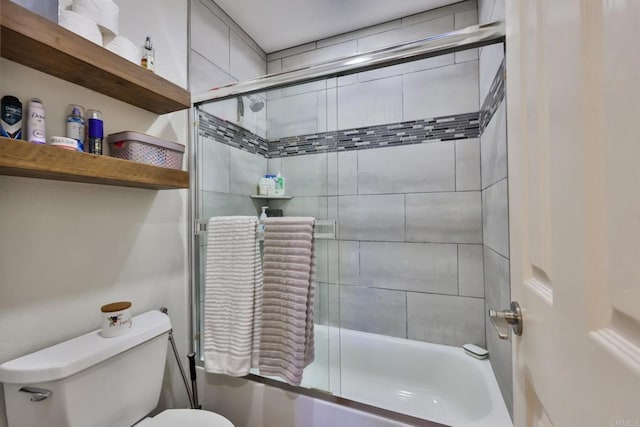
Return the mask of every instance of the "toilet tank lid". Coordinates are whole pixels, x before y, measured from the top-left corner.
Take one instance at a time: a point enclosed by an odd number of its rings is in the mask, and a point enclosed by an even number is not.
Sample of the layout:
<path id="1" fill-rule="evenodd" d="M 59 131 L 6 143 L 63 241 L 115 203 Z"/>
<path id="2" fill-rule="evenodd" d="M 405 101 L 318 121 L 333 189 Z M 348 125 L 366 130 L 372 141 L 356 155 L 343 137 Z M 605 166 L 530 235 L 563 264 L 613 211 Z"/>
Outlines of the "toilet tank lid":
<path id="1" fill-rule="evenodd" d="M 169 331 L 171 327 L 169 317 L 159 311 L 150 311 L 134 317 L 131 330 L 127 333 L 118 337 L 108 338 L 101 337 L 100 329 L 4 363 L 0 365 L 0 382 L 6 383 L 21 384 L 39 383 L 63 379 L 104 361 Z"/>

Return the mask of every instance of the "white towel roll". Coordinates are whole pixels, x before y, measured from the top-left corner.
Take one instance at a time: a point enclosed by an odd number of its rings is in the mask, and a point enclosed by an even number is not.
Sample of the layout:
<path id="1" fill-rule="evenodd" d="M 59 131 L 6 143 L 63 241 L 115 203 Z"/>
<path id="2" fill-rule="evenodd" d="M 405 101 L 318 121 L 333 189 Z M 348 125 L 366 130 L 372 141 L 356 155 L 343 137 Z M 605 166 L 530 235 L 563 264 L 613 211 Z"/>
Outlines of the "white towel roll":
<path id="1" fill-rule="evenodd" d="M 139 64 L 140 62 L 140 52 L 138 47 L 132 42 L 128 39 L 122 36 L 116 36 L 111 40 L 105 43 L 104 47 L 114 53 L 134 63 Z"/>
<path id="2" fill-rule="evenodd" d="M 59 25 L 98 45 L 102 45 L 103 41 L 102 36 L 97 24 L 91 19 L 72 11 L 64 10 L 60 10 L 59 15 Z"/>
<path id="3" fill-rule="evenodd" d="M 118 35 L 119 31 L 119 7 L 111 0 L 73 0 L 72 9 L 74 11 L 92 19 L 97 23 L 103 33 L 114 35 Z"/>

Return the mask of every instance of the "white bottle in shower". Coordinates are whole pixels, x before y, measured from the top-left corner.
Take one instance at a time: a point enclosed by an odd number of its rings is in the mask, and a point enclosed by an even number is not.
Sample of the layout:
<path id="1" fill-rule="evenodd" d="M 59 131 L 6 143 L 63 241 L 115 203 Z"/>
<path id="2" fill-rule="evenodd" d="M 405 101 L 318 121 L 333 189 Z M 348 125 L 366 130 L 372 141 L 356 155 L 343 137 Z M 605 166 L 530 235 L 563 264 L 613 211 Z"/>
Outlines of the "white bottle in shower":
<path id="1" fill-rule="evenodd" d="M 268 206 L 263 206 L 262 208 L 261 206 L 262 212 L 259 217 L 258 234 L 260 239 L 264 238 L 265 226 L 265 222 L 267 218 L 266 211 L 268 208 Z"/>

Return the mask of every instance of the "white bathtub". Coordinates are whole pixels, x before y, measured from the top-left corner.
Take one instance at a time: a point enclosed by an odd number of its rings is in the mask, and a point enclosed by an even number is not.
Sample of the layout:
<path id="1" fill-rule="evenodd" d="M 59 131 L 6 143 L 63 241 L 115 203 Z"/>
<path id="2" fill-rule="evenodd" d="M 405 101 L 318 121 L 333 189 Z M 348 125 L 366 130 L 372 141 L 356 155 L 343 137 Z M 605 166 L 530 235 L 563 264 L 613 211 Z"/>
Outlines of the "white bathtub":
<path id="1" fill-rule="evenodd" d="M 422 419 L 457 427 L 511 427 L 512 423 L 506 408 L 488 360 L 478 360 L 466 355 L 461 348 L 421 342 L 344 329 L 316 325 L 316 361 L 305 369 L 302 386 L 331 391 L 334 395 L 376 407 Z M 279 410 L 293 414 L 300 412 L 294 408 L 296 403 L 292 400 L 279 403 Z M 232 413 L 224 413 L 229 404 L 228 399 L 226 404 L 213 405 L 214 409 L 232 417 Z M 295 422 L 289 425 L 308 427 L 313 424 L 308 420 L 302 424 Z M 238 413 L 254 412 L 249 408 L 236 408 Z M 378 425 L 369 420 L 363 418 L 361 425 Z M 263 385 L 246 385 L 252 389 L 262 390 Z M 229 396 L 231 388 L 219 391 Z M 246 392 L 253 396 L 264 391 Z M 293 405 L 290 409 L 284 408 L 285 403 Z M 269 422 L 259 426 L 271 427 Z M 287 425 L 281 418 L 279 425 Z M 336 406 L 335 412 L 344 409 Z M 383 425 L 400 425 L 395 423 Z M 340 426 L 348 424 L 334 424 Z"/>
<path id="2" fill-rule="evenodd" d="M 454 426 L 474 427 L 489 426 L 494 427 L 513 426 L 488 360 L 477 360 L 467 355 L 459 348 L 342 329 L 340 333 L 341 351 L 341 397 L 424 419 Z"/>

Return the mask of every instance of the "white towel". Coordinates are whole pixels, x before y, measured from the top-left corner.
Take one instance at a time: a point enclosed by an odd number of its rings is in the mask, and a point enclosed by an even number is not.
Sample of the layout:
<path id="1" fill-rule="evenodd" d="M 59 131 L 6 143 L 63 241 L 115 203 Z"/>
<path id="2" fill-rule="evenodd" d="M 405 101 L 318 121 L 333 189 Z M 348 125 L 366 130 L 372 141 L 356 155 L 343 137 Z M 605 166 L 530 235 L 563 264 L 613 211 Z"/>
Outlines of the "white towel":
<path id="1" fill-rule="evenodd" d="M 239 376 L 247 375 L 252 367 L 258 367 L 262 295 L 262 273 L 259 244 L 257 237 L 257 218 L 248 216 L 212 217 L 208 223 L 208 240 L 206 262 L 204 320 L 204 350 L 205 368 L 207 372 Z"/>
<path id="2" fill-rule="evenodd" d="M 315 255 L 313 233 L 315 219 L 308 217 L 284 217 L 282 218 L 268 218 L 265 222 L 264 255 L 264 285 L 262 325 L 259 368 L 262 375 L 282 377 L 290 384 L 298 386 L 301 382 L 304 368 L 314 360 L 313 312 L 315 288 Z"/>

